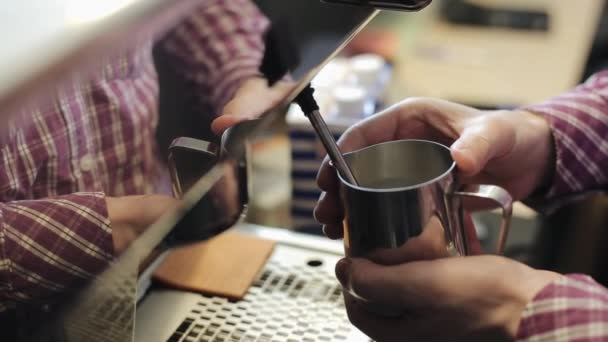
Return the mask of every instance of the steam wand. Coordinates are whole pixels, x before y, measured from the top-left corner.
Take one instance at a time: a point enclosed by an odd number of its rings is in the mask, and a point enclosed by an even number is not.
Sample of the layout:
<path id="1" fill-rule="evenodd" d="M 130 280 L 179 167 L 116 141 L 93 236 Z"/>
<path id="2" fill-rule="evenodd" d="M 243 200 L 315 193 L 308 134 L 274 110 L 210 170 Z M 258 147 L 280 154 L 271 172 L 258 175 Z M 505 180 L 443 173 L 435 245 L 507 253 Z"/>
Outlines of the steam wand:
<path id="1" fill-rule="evenodd" d="M 330 131 L 322 117 L 319 111 L 319 108 L 313 96 L 315 90 L 309 85 L 296 97 L 295 101 L 301 108 L 304 113 L 308 118 L 326 150 L 333 164 L 341 175 L 350 183 L 353 185 L 359 185 L 355 178 L 338 147 Z"/>

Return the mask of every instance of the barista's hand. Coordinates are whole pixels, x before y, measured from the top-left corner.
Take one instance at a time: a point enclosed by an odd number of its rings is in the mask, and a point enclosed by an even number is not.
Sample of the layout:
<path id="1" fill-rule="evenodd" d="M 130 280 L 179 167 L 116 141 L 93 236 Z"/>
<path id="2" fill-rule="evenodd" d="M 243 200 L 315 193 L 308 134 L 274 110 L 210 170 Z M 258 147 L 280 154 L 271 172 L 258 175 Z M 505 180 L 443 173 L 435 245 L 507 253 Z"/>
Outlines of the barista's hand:
<path id="1" fill-rule="evenodd" d="M 106 197 L 106 201 L 107 209 L 111 224 L 115 255 L 118 256 L 142 233 L 168 209 L 172 206 L 176 204 L 178 200 L 164 195 L 138 195 L 134 196 L 114 197 Z"/>
<path id="2" fill-rule="evenodd" d="M 368 312 L 364 303 L 345 292 L 345 299 L 348 316 L 352 323 L 373 339 L 379 341 L 445 341 L 450 340 L 489 341 L 514 340 L 522 312 L 527 303 L 544 287 L 561 276 L 557 273 L 535 270 L 525 265 L 505 258 L 492 256 L 475 256 L 473 257 L 445 258 L 432 261 L 419 261 L 393 266 L 382 266 L 365 259 L 343 259 L 336 265 L 336 274 L 343 286 L 358 295 L 375 303 L 374 307 L 386 305 L 392 308 L 401 308 L 405 314 L 397 318 L 387 318 Z"/>
<path id="3" fill-rule="evenodd" d="M 451 146 L 452 156 L 464 177 L 463 182 L 499 185 L 509 191 L 515 200 L 525 198 L 548 183 L 554 168 L 554 151 L 553 140 L 549 125 L 542 117 L 525 111 L 482 111 L 469 107 L 441 100 L 420 98 L 406 100 L 352 127 L 344 133 L 338 144 L 344 153 L 382 142 L 401 139 L 428 139 Z M 342 234 L 341 224 L 342 215 L 338 201 L 338 181 L 335 170 L 329 166 L 326 160 L 321 168 L 317 182 L 324 192 L 315 210 L 315 218 L 325 225 L 324 232 L 331 238 L 339 238 Z"/>
<path id="4" fill-rule="evenodd" d="M 269 109 L 278 104 L 288 93 L 295 84 L 291 82 L 283 81 L 278 82 L 271 87 L 268 86 L 267 80 L 261 77 L 252 77 L 243 82 L 232 99 L 225 105 L 221 115 L 213 121 L 211 127 L 214 133 L 220 134 L 227 129 L 242 121 L 254 119 L 265 113 Z"/>

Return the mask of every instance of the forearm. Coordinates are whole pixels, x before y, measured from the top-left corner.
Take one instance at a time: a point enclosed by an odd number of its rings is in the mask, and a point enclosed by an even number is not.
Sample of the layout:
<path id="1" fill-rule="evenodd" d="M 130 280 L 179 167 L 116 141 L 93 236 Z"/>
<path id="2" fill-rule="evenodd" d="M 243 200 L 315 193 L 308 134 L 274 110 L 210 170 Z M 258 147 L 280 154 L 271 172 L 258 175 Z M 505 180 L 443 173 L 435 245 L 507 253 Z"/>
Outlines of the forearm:
<path id="1" fill-rule="evenodd" d="M 104 195 L 100 193 L 77 193 L 50 199 L 19 201 L 0 204 L 0 285 L 2 289 L 0 296 L 0 310 L 24 301 L 42 300 L 56 293 L 60 293 L 95 275 L 104 269 L 113 257 L 112 235 Z"/>
<path id="2" fill-rule="evenodd" d="M 602 72 L 595 75 L 584 84 L 567 93 L 563 94 L 543 103 L 525 108 L 530 111 L 543 115 L 550 125 L 553 133 L 555 149 L 555 165 L 553 178 L 546 196 L 548 198 L 571 195 L 583 191 L 605 189 L 608 184 L 608 144 L 606 137 L 608 130 L 608 72 Z"/>
<path id="3" fill-rule="evenodd" d="M 548 341 L 567 340 L 574 340 L 583 341 L 608 339 L 608 291 L 589 277 L 582 275 L 569 275 L 560 278 L 547 286 L 536 295 L 533 301 L 529 303 L 524 311 L 517 336 L 517 340 L 544 340 Z"/>
<path id="4" fill-rule="evenodd" d="M 171 58 L 175 69 L 192 86 L 198 101 L 210 104 L 217 115 L 223 107 L 232 97 L 243 81 L 257 75 L 264 51 L 263 35 L 269 23 L 251 0 L 207 0 L 190 16 L 166 36 L 161 45 Z"/>

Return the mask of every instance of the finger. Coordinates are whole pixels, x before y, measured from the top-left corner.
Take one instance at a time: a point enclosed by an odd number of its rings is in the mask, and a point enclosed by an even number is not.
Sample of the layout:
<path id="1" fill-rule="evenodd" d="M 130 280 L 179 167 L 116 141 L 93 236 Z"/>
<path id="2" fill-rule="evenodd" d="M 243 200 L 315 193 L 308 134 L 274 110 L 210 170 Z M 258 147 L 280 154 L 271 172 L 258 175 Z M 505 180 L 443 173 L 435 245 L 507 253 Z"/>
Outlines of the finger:
<path id="1" fill-rule="evenodd" d="M 258 118 L 266 112 L 279 104 L 291 91 L 296 85 L 292 82 L 282 81 L 277 83 L 271 87 L 268 87 L 268 83 L 266 79 L 254 76 L 245 81 L 237 91 L 234 96 L 234 98 L 225 105 L 220 116 L 212 123 L 212 128 L 213 132 L 219 135 L 228 128 L 240 122 Z"/>
<path id="2" fill-rule="evenodd" d="M 451 152 L 452 156 L 462 173 L 466 176 L 470 177 L 476 175 L 483 169 L 490 160 L 502 157 L 513 149 L 515 142 L 515 138 L 513 130 L 506 129 L 502 120 L 483 117 L 479 117 L 479 123 L 470 125 L 464 129 L 461 135 L 451 146 Z"/>
<path id="3" fill-rule="evenodd" d="M 168 210 L 179 203 L 179 200 L 169 196 L 152 194 L 146 195 L 134 195 L 107 199 L 108 205 L 108 211 L 111 212 L 112 216 L 115 221 L 123 220 L 130 223 L 135 230 L 139 233 L 143 232 L 148 226 L 154 222 L 163 214 Z"/>
<path id="4" fill-rule="evenodd" d="M 326 158 L 321 168 L 317 177 L 317 182 L 320 188 L 325 191 L 321 195 L 318 202 L 315 207 L 313 214 L 316 221 L 323 224 L 323 232 L 328 238 L 336 240 L 343 238 L 343 230 L 341 222 L 343 218 L 343 213 L 342 206 L 339 199 L 339 182 L 335 168 L 331 166 Z"/>
<path id="5" fill-rule="evenodd" d="M 352 293 L 371 302 L 379 304 L 394 305 L 400 305 L 398 299 L 401 295 L 401 283 L 395 279 L 395 275 L 389 272 L 395 267 L 378 265 L 366 259 L 354 258 L 345 258 L 338 262 L 335 269 L 336 275 L 343 287 Z"/>
<path id="6" fill-rule="evenodd" d="M 323 192 L 321 195 L 316 207 L 315 208 L 313 213 L 315 218 L 319 223 L 326 224 L 338 224 L 342 221 L 343 215 L 341 207 L 339 200 L 339 194 L 332 192 Z"/>
<path id="7" fill-rule="evenodd" d="M 399 105 L 395 105 L 354 125 L 344 132 L 338 142 L 339 147 L 343 153 L 351 152 L 367 146 L 406 137 L 401 137 L 397 134 L 400 120 L 400 114 L 402 109 Z"/>
<path id="8" fill-rule="evenodd" d="M 325 235 L 329 238 L 333 240 L 336 240 L 341 239 L 344 237 L 343 230 L 343 226 L 339 224 L 325 224 L 322 229 L 324 234 Z"/>
<path id="9" fill-rule="evenodd" d="M 338 142 L 338 146 L 343 154 L 347 153 L 372 145 L 405 137 L 397 137 L 398 110 L 399 111 L 398 107 L 393 107 L 353 126 L 344 132 Z M 337 191 L 339 182 L 335 168 L 330 164 L 328 156 L 323 162 L 318 173 L 317 179 L 317 183 L 322 190 L 330 192 Z"/>
<path id="10" fill-rule="evenodd" d="M 339 181 L 336 169 L 332 166 L 330 162 L 328 157 L 325 157 L 318 172 L 317 177 L 317 183 L 320 189 L 327 192 L 338 192 L 339 186 Z"/>
<path id="11" fill-rule="evenodd" d="M 423 130 L 424 123 L 420 121 L 426 111 L 427 102 L 421 101 L 417 102 L 406 100 L 355 124 L 345 131 L 338 140 L 338 144 L 342 153 L 347 153 L 372 145 L 398 139 L 419 138 Z"/>
<path id="12" fill-rule="evenodd" d="M 345 133 L 341 142 L 347 150 L 398 139 L 428 139 L 442 143 L 453 140 L 458 136 L 462 121 L 478 113 L 476 109 L 442 100 L 425 98 L 409 98 L 355 125 Z"/>
<path id="13" fill-rule="evenodd" d="M 402 341 L 407 340 L 406 336 L 408 331 L 404 325 L 396 319 L 385 318 L 370 312 L 366 307 L 367 304 L 349 294 L 348 292 L 344 292 L 344 299 L 348 317 L 351 323 L 354 325 L 374 341 Z"/>
<path id="14" fill-rule="evenodd" d="M 220 135 L 227 129 L 243 121 L 254 119 L 255 118 L 243 115 L 222 115 L 217 118 L 212 122 L 211 127 L 212 130 L 215 134 Z"/>
<path id="15" fill-rule="evenodd" d="M 471 176 L 461 175 L 459 179 L 463 184 L 488 184 L 497 185 L 505 187 L 509 184 L 504 182 L 499 178 L 497 176 L 483 170 L 479 173 Z M 511 179 L 507 179 L 507 181 L 509 180 Z"/>
<path id="16" fill-rule="evenodd" d="M 451 124 L 472 114 L 475 110 L 471 108 L 441 100 L 416 98 L 403 101 L 375 115 L 356 124 L 344 132 L 338 142 L 341 152 L 348 153 L 372 145 L 384 142 L 401 139 L 428 139 L 449 145 L 459 134 L 456 127 Z M 321 167 L 318 176 L 317 181 L 322 190 L 329 191 L 337 187 L 338 180 L 326 157 Z"/>
<path id="17" fill-rule="evenodd" d="M 415 311 L 421 309 L 427 309 L 431 305 L 436 293 L 433 285 L 437 278 L 436 274 L 442 270 L 442 260 L 452 259 L 444 258 L 433 261 L 418 261 L 392 266 L 384 266 L 376 264 L 369 260 L 357 258 L 346 258 L 339 261 L 336 266 L 336 275 L 343 287 L 360 297 L 375 303 L 392 307 L 402 307 L 408 311 Z"/>

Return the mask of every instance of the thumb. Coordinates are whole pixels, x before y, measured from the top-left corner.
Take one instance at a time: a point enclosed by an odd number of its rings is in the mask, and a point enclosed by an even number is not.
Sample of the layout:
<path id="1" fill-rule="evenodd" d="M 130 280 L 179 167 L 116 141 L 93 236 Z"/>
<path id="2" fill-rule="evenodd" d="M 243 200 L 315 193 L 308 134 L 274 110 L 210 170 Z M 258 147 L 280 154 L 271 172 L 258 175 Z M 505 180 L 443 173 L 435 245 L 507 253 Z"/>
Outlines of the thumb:
<path id="1" fill-rule="evenodd" d="M 451 149 L 452 157 L 463 174 L 470 177 L 476 175 L 482 171 L 491 160 L 502 157 L 508 153 L 513 148 L 515 141 L 514 131 L 509 129 L 504 124 L 483 118 L 482 122 L 470 126 L 464 129 L 459 138 L 452 144 Z"/>
<path id="2" fill-rule="evenodd" d="M 215 134 L 220 135 L 226 130 L 231 127 L 243 121 L 254 119 L 253 115 L 251 117 L 243 115 L 236 115 L 226 114 L 216 118 L 211 125 L 212 130 Z"/>

